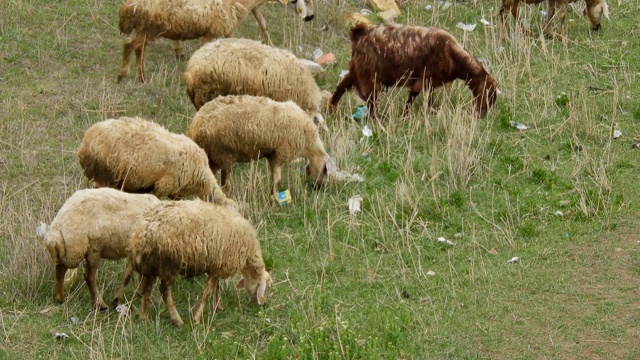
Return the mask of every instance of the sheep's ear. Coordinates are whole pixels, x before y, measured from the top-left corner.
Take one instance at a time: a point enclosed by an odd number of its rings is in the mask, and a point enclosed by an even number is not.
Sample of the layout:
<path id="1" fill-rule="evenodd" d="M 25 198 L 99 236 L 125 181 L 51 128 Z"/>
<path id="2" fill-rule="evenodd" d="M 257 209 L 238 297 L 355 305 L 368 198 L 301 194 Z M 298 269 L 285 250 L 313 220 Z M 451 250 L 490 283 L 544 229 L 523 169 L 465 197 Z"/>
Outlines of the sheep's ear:
<path id="1" fill-rule="evenodd" d="M 256 294 L 257 300 L 258 305 L 263 305 L 266 300 L 265 296 L 265 292 L 267 287 L 266 281 L 264 279 L 260 281 Z"/>
<path id="2" fill-rule="evenodd" d="M 244 278 L 241 278 L 236 285 L 236 289 L 244 289 L 245 287 L 245 283 Z"/>

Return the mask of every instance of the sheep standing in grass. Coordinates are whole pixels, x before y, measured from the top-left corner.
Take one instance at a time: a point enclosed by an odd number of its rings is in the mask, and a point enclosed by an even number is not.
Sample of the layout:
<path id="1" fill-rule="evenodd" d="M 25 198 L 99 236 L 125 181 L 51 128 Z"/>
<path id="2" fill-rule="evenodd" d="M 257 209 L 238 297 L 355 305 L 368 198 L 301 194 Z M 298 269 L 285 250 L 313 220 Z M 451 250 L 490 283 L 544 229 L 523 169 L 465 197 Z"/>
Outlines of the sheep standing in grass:
<path id="1" fill-rule="evenodd" d="M 285 101 L 292 100 L 311 115 L 315 117 L 319 115 L 322 94 L 310 71 L 300 63 L 295 55 L 288 51 L 268 46 L 252 40 L 244 39 L 220 39 L 205 45 L 196 51 L 189 60 L 184 74 L 188 94 L 195 108 L 199 109 L 207 102 L 218 96 L 231 95 L 245 95 L 264 96 L 277 101 Z"/>
<path id="2" fill-rule="evenodd" d="M 264 157 L 268 158 L 271 175 L 273 196 L 277 198 L 283 165 L 302 156 L 308 158 L 307 174 L 311 176 L 316 189 L 322 185 L 327 174 L 326 159 L 327 155 L 318 133 L 318 129 L 308 114 L 293 102 L 278 102 L 268 98 L 244 95 L 219 97 L 205 104 L 196 114 L 186 134 L 206 151 L 212 171 L 221 170 L 221 185 L 228 195 L 230 191 L 228 180 L 233 164 L 237 162 L 250 162 Z"/>
<path id="3" fill-rule="evenodd" d="M 194 195 L 206 200 L 213 195 L 213 202 L 236 204 L 224 195 L 208 165 L 208 160 L 204 151 L 188 137 L 172 133 L 160 125 L 137 117 L 133 118 L 111 119 L 94 124 L 85 133 L 77 154 L 85 175 L 96 182 L 96 187 L 110 187 L 120 189 L 126 192 L 139 193 L 150 192 L 161 198 L 165 196 L 174 199 Z"/>
<path id="4" fill-rule="evenodd" d="M 475 108 L 481 116 L 495 103 L 498 84 L 486 71 L 480 62 L 461 47 L 453 35 L 440 28 L 399 25 L 379 25 L 367 27 L 363 24 L 358 24 L 351 29 L 352 57 L 349 63 L 349 71 L 339 84 L 330 101 L 331 106 L 335 108 L 343 94 L 354 86 L 360 97 L 368 103 L 370 114 L 374 117 L 380 93 L 385 87 L 402 86 L 409 88 L 409 96 L 404 109 L 404 115 L 408 113 L 416 96 L 425 88 L 425 103 L 431 104 L 431 93 L 433 89 L 449 83 L 457 79 L 463 80 L 472 91 L 475 99 Z"/>
<path id="5" fill-rule="evenodd" d="M 207 273 L 208 280 L 193 318 L 195 325 L 200 323 L 206 300 L 213 290 L 215 310 L 222 310 L 219 298 L 219 279 L 228 278 L 240 272 L 243 277 L 238 284 L 237 288 L 245 288 L 253 302 L 262 305 L 270 294 L 272 283 L 271 275 L 266 271 L 255 229 L 250 223 L 232 208 L 194 200 L 196 201 L 167 201 L 147 211 L 136 225 L 130 240 L 128 263 L 125 278 L 116 298 L 120 299 L 133 270 L 144 276 L 141 284 L 142 304 L 140 314 L 143 319 L 148 319 L 148 310 L 150 303 L 150 294 L 156 278 L 161 278 L 160 290 L 171 319 L 178 326 L 183 325 L 172 298 L 171 287 L 178 275 L 192 277 Z"/>
<path id="6" fill-rule="evenodd" d="M 260 6 L 267 2 L 276 0 L 125 0 L 119 9 L 119 26 L 121 33 L 129 35 L 134 33 L 133 38 L 125 43 L 123 49 L 123 59 L 118 78 L 118 83 L 128 75 L 131 51 L 136 52 L 137 77 L 138 81 L 144 82 L 144 54 L 146 45 L 158 38 L 165 38 L 174 40 L 174 48 L 178 57 L 182 55 L 178 40 L 187 40 L 203 38 L 207 41 L 220 37 L 231 37 L 240 23 L 251 11 L 259 24 L 265 42 L 272 45 L 267 29 L 266 21 L 261 13 Z M 313 19 L 313 10 L 309 11 L 307 7 L 307 12 L 302 14 L 306 21 Z M 279 0 L 286 4 L 288 0 Z"/>
<path id="7" fill-rule="evenodd" d="M 64 278 L 67 270 L 77 268 L 82 261 L 86 259 L 85 280 L 96 308 L 103 310 L 108 309 L 98 290 L 96 282 L 96 274 L 101 259 L 117 260 L 125 257 L 130 235 L 137 220 L 145 211 L 161 203 L 155 196 L 147 194 L 130 194 L 109 188 L 80 190 L 74 193 L 64 204 L 53 221 L 50 229 L 45 236 L 45 245 L 56 267 L 54 299 L 60 302 L 64 302 L 63 286 Z"/>
<path id="8" fill-rule="evenodd" d="M 603 16 L 609 19 L 608 5 L 605 0 L 585 0 L 586 6 L 584 13 L 588 18 L 591 24 L 591 29 L 597 32 L 601 27 L 601 20 Z M 551 32 L 551 22 L 554 17 L 559 17 L 560 27 L 562 32 L 566 13 L 567 4 L 575 2 L 579 0 L 547 0 L 547 11 L 544 29 L 544 33 L 547 34 Z M 502 21 L 503 27 L 506 27 L 506 19 L 505 12 L 510 12 L 517 21 L 518 17 L 518 3 L 523 2 L 529 4 L 537 4 L 546 0 L 502 0 L 502 6 L 499 12 Z M 558 15 L 554 14 L 558 8 Z"/>

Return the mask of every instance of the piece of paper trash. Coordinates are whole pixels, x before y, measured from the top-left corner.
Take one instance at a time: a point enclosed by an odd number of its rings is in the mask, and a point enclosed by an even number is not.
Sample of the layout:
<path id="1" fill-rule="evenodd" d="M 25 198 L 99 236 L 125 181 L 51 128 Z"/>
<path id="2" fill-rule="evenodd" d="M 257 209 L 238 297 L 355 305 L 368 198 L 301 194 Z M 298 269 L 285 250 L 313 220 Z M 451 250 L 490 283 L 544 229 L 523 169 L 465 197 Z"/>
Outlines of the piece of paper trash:
<path id="1" fill-rule="evenodd" d="M 455 245 L 455 243 L 449 240 L 447 240 L 443 237 L 438 237 L 437 241 L 443 243 L 445 243 L 451 246 Z"/>
<path id="2" fill-rule="evenodd" d="M 439 6 L 441 10 L 446 10 L 451 7 L 452 3 L 448 1 L 442 2 L 444 1 L 438 1 Z"/>
<path id="3" fill-rule="evenodd" d="M 464 31 L 469 31 L 469 32 L 473 31 L 476 27 L 477 25 L 476 23 L 470 24 L 465 24 L 461 22 L 457 22 L 456 26 Z"/>
<path id="4" fill-rule="evenodd" d="M 321 57 L 324 53 L 322 49 L 320 48 L 316 48 L 313 52 L 313 60 L 317 62 L 317 59 Z"/>
<path id="5" fill-rule="evenodd" d="M 431 276 L 435 276 L 436 274 L 434 271 L 430 270 L 426 273 L 426 275 Z"/>
<path id="6" fill-rule="evenodd" d="M 124 304 L 119 304 L 114 310 L 122 316 L 124 316 L 128 315 L 129 311 L 129 307 L 128 306 Z"/>
<path id="7" fill-rule="evenodd" d="M 527 130 L 529 127 L 523 124 L 515 122 L 516 121 L 511 121 L 510 123 L 511 127 L 515 128 L 519 130 Z"/>
<path id="8" fill-rule="evenodd" d="M 427 5 L 426 4 L 425 9 L 428 11 L 432 10 L 433 6 L 431 5 Z"/>
<path id="9" fill-rule="evenodd" d="M 622 132 L 619 130 L 614 130 L 613 133 L 613 138 L 616 139 L 621 137 L 622 136 Z"/>
<path id="10" fill-rule="evenodd" d="M 363 135 L 366 137 L 371 137 L 373 133 L 371 129 L 366 125 L 365 125 L 362 130 Z"/>
<path id="11" fill-rule="evenodd" d="M 353 181 L 360 182 L 364 182 L 365 179 L 361 176 L 357 174 L 351 174 L 345 171 L 339 170 L 340 171 L 336 171 L 333 175 L 330 174 L 335 180 L 348 182 Z"/>
<path id="12" fill-rule="evenodd" d="M 44 238 L 47 233 L 49 229 L 49 225 L 44 222 L 41 221 L 39 225 L 36 229 L 36 233 L 38 237 Z"/>
<path id="13" fill-rule="evenodd" d="M 520 258 L 518 257 L 513 257 L 513 258 L 507 261 L 507 263 L 514 263 L 520 261 Z"/>
<path id="14" fill-rule="evenodd" d="M 554 213 L 554 214 L 561 217 L 565 215 L 564 214 L 562 211 L 558 210 Z"/>
<path id="15" fill-rule="evenodd" d="M 547 11 L 541 10 L 540 12 L 542 16 L 546 18 L 548 14 Z"/>
<path id="16" fill-rule="evenodd" d="M 349 210 L 350 215 L 354 215 L 359 212 L 361 212 L 361 203 L 363 199 L 360 195 L 352 197 L 348 200 L 348 204 Z"/>
<path id="17" fill-rule="evenodd" d="M 336 62 L 336 56 L 332 53 L 327 53 L 322 55 L 316 59 L 316 62 L 321 65 L 328 65 L 332 64 Z"/>
<path id="18" fill-rule="evenodd" d="M 492 23 L 483 18 L 482 18 L 479 20 L 483 25 L 488 26 L 492 26 Z"/>
<path id="19" fill-rule="evenodd" d="M 71 323 L 75 325 L 76 324 L 80 321 L 79 320 L 77 317 L 71 317 L 70 319 Z"/>

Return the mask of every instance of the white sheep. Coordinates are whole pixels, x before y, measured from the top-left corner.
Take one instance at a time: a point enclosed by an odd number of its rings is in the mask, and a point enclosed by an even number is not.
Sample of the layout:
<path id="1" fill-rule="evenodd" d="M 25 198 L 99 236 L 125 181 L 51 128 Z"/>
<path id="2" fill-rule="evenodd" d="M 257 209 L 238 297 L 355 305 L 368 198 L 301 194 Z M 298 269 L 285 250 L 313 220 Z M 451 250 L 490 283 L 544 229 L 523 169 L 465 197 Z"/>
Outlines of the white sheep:
<path id="1" fill-rule="evenodd" d="M 78 190 L 66 201 L 57 214 L 45 236 L 45 245 L 56 267 L 54 299 L 60 302 L 64 302 L 63 283 L 67 270 L 77 268 L 82 261 L 86 259 L 85 280 L 96 308 L 104 311 L 108 308 L 102 299 L 96 284 L 96 274 L 101 259 L 117 260 L 126 257 L 126 250 L 133 227 L 139 217 L 147 210 L 161 203 L 155 196 L 148 194 L 131 194 L 108 188 Z"/>
<path id="2" fill-rule="evenodd" d="M 138 272 L 143 278 L 140 287 L 142 302 L 140 314 L 142 319 L 148 319 L 148 310 L 150 303 L 150 294 L 156 278 L 161 278 L 160 290 L 171 319 L 178 326 L 183 325 L 172 298 L 171 287 L 178 275 L 192 277 L 207 273 L 208 280 L 193 318 L 194 325 L 200 323 L 206 300 L 213 290 L 216 311 L 222 310 L 219 297 L 219 280 L 230 277 L 240 272 L 243 278 L 237 284 L 236 288 L 245 288 L 253 302 L 262 305 L 269 296 L 272 285 L 271 276 L 266 270 L 254 227 L 233 208 L 195 200 L 193 201 L 166 201 L 147 211 L 140 219 L 136 225 L 130 240 L 128 264 L 124 280 L 115 299 L 121 299 L 133 271 Z"/>
<path id="3" fill-rule="evenodd" d="M 125 0 L 119 9 L 119 28 L 122 33 L 128 35 L 134 33 L 132 39 L 126 42 L 123 47 L 123 59 L 118 78 L 118 83 L 128 75 L 131 51 L 136 52 L 137 80 L 144 83 L 144 55 L 146 45 L 158 38 L 165 38 L 174 40 L 174 49 L 178 57 L 183 56 L 178 40 L 188 40 L 202 38 L 206 41 L 221 37 L 232 37 L 239 24 L 251 11 L 261 29 L 264 41 L 272 46 L 266 23 L 259 6 L 267 2 L 275 0 Z M 307 7 L 306 11 L 298 13 L 307 21 L 313 19 L 313 8 Z M 289 0 L 278 0 L 286 5 Z"/>
<path id="4" fill-rule="evenodd" d="M 171 133 L 159 124 L 136 117 L 132 118 L 124 117 L 119 119 L 109 119 L 92 125 L 85 133 L 77 154 L 81 166 L 85 175 L 96 182 L 96 187 L 110 187 L 133 193 L 150 192 L 160 198 L 167 197 L 174 199 L 195 195 L 205 200 L 212 196 L 215 203 L 236 205 L 224 195 L 209 167 L 206 153 L 190 139 L 184 135 Z"/>
<path id="5" fill-rule="evenodd" d="M 205 103 L 218 96 L 231 95 L 244 95 L 265 96 L 277 101 L 285 101 L 292 100 L 312 116 L 318 117 L 322 100 L 322 94 L 309 69 L 302 64 L 295 55 L 288 51 L 268 46 L 249 39 L 219 39 L 203 46 L 194 53 L 188 62 L 184 74 L 188 95 L 196 109 L 202 107 Z"/>
<path id="6" fill-rule="evenodd" d="M 221 170 L 221 185 L 226 193 L 230 193 L 228 178 L 233 164 L 237 162 L 250 162 L 264 157 L 268 158 L 271 175 L 273 196 L 277 197 L 281 175 L 281 170 L 284 165 L 300 157 L 306 157 L 309 161 L 307 171 L 314 183 L 314 188 L 319 188 L 323 183 L 327 174 L 326 159 L 327 155 L 318 133 L 318 129 L 308 114 L 292 101 L 280 102 L 264 97 L 244 95 L 219 97 L 205 104 L 196 114 L 185 133 L 206 151 L 212 171 Z"/>

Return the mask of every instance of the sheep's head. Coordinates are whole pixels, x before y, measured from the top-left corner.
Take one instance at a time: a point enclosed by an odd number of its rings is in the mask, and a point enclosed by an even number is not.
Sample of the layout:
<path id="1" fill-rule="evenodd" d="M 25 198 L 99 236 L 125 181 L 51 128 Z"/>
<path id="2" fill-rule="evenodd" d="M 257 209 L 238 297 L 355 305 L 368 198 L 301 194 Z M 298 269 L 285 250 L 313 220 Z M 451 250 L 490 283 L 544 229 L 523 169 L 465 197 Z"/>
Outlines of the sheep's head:
<path id="1" fill-rule="evenodd" d="M 257 303 L 259 305 L 263 305 L 269 297 L 271 290 L 273 282 L 271 276 L 267 271 L 263 271 L 260 275 L 255 278 L 249 276 L 245 276 L 237 283 L 236 288 L 239 289 L 245 289 L 253 303 Z"/>
<path id="2" fill-rule="evenodd" d="M 584 11 L 584 15 L 588 17 L 591 24 L 591 29 L 595 31 L 599 30 L 601 27 L 601 21 L 603 16 L 609 20 L 609 14 L 608 5 L 605 0 L 587 0 L 587 6 Z"/>
<path id="3" fill-rule="evenodd" d="M 322 187 L 326 180 L 328 171 L 327 170 L 327 166 L 326 155 L 322 154 L 324 155 L 311 157 L 309 159 L 309 163 L 306 167 L 306 174 L 310 177 L 313 182 L 313 186 L 314 190 L 318 190 Z"/>

